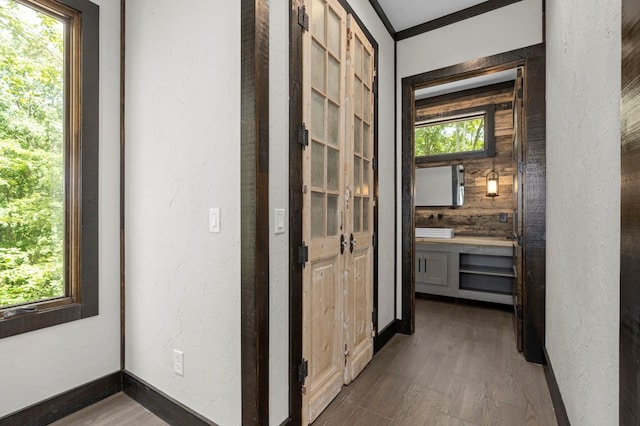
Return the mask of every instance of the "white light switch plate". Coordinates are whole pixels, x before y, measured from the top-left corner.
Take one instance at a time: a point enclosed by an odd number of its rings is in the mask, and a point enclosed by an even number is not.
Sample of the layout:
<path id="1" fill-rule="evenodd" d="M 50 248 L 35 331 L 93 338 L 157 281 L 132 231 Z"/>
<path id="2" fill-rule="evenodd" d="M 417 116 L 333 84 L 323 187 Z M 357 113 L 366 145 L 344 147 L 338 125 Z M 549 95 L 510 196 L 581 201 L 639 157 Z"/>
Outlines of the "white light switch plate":
<path id="1" fill-rule="evenodd" d="M 173 364 L 174 372 L 180 376 L 184 376 L 184 356 L 183 352 L 177 349 L 174 349 L 173 354 Z"/>
<path id="2" fill-rule="evenodd" d="M 210 208 L 209 212 L 210 226 L 209 230 L 213 233 L 220 233 L 220 208 Z"/>
<path id="3" fill-rule="evenodd" d="M 285 209 L 275 209 L 274 214 L 274 233 L 277 234 L 283 234 L 285 231 Z"/>

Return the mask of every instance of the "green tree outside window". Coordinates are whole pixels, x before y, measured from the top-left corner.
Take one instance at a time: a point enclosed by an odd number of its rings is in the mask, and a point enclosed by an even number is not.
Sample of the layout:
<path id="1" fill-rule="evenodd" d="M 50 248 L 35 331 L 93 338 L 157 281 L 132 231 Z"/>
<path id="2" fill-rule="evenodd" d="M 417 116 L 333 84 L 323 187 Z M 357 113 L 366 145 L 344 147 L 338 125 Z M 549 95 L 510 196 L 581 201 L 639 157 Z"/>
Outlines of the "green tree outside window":
<path id="1" fill-rule="evenodd" d="M 64 268 L 65 228 L 64 157 L 64 125 L 65 121 L 64 90 L 65 61 L 64 52 L 64 24 L 60 20 L 11 0 L 0 0 L 0 307 L 31 302 L 65 295 Z"/>
<path id="2" fill-rule="evenodd" d="M 451 121 L 416 125 L 414 137 L 415 151 L 415 157 L 431 156 L 464 152 L 482 151 L 485 149 L 484 122 L 484 116 L 478 117 L 467 118 Z"/>

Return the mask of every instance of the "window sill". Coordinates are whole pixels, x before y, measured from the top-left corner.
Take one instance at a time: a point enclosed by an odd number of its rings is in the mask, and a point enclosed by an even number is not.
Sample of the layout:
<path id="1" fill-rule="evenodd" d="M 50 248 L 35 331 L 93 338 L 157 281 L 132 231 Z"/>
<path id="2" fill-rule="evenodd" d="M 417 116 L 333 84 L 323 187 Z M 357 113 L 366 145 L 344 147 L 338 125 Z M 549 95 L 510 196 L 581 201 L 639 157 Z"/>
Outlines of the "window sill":
<path id="1" fill-rule="evenodd" d="M 0 339 L 28 332 L 77 320 L 82 318 L 82 305 L 79 303 L 69 303 L 53 307 L 41 309 L 37 312 L 20 315 L 4 319 L 0 317 Z"/>

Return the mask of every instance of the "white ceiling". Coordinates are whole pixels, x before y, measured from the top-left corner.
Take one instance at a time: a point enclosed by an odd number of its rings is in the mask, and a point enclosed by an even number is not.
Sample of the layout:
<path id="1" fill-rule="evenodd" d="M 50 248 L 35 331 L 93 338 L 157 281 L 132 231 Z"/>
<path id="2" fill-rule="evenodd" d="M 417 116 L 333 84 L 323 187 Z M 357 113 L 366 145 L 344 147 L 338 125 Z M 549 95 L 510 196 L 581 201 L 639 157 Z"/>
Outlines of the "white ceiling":
<path id="1" fill-rule="evenodd" d="M 484 2 L 487 0 L 377 0 L 396 31 L 400 31 L 450 14 Z"/>

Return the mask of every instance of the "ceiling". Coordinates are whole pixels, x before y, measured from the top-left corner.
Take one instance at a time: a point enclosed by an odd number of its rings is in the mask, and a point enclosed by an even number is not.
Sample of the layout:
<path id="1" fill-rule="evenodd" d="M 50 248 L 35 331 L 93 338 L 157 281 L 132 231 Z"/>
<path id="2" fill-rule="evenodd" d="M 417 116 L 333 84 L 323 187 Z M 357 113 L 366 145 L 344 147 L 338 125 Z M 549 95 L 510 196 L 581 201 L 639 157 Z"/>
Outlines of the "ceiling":
<path id="1" fill-rule="evenodd" d="M 401 31 L 412 27 L 465 9 L 486 2 L 486 0 L 377 0 L 396 32 Z"/>
<path id="2" fill-rule="evenodd" d="M 380 17 L 396 40 L 407 38 L 439 27 L 502 7 L 521 0 L 370 0 Z M 516 69 L 504 71 L 488 74 L 472 78 L 416 90 L 415 99 L 423 99 L 450 93 L 499 83 L 516 79 Z"/>

